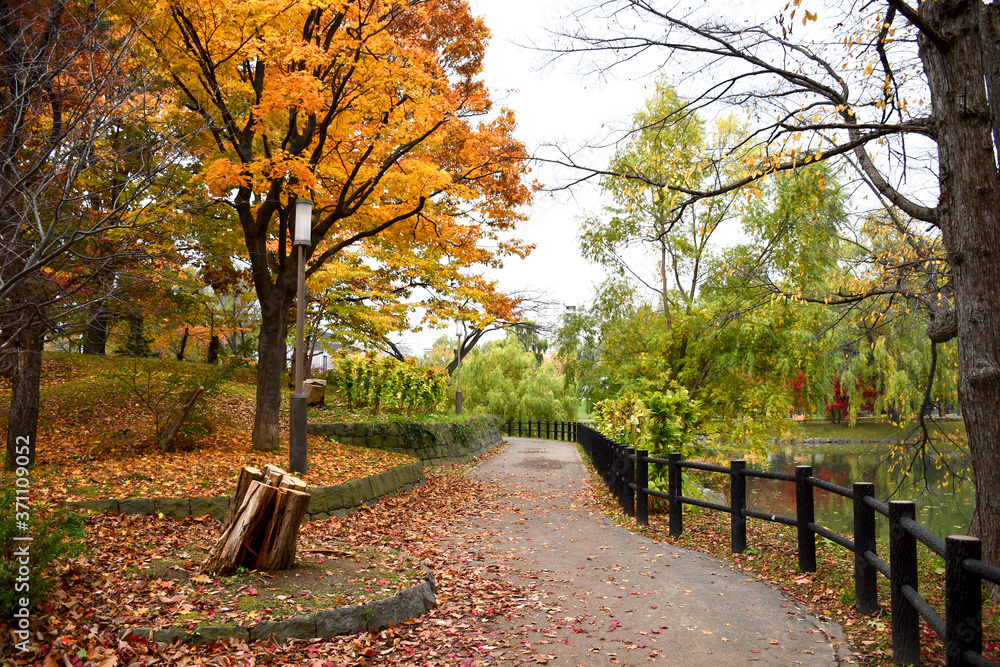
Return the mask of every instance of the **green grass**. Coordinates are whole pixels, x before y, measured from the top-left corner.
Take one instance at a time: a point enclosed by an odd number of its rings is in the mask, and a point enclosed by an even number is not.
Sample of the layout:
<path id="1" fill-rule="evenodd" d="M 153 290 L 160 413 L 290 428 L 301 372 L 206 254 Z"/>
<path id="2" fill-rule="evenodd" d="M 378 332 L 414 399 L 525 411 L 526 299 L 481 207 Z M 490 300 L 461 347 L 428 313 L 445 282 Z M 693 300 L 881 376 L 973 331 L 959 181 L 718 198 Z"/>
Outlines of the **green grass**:
<path id="1" fill-rule="evenodd" d="M 789 438 L 794 440 L 807 438 L 828 439 L 850 439 L 879 441 L 884 440 L 900 441 L 918 427 L 915 423 L 906 428 L 900 428 L 891 424 L 887 419 L 861 418 L 852 426 L 846 423 L 838 424 L 822 421 L 797 422 L 789 427 Z M 963 422 L 932 422 L 928 419 L 928 426 L 931 433 L 943 433 L 953 437 L 965 435 L 965 426 Z"/>

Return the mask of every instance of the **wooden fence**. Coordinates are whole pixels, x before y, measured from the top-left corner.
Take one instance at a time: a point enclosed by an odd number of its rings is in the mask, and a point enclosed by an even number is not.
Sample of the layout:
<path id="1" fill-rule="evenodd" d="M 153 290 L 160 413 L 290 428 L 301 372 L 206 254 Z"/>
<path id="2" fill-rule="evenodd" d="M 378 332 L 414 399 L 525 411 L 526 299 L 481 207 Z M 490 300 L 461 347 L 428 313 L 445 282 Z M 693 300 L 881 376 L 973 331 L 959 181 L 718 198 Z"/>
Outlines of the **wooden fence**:
<path id="1" fill-rule="evenodd" d="M 893 664 L 920 665 L 919 621 L 922 617 L 945 643 L 946 667 L 994 666 L 998 664 L 982 655 L 982 582 L 1000 585 L 1000 569 L 981 561 L 981 540 L 960 534 L 941 539 L 916 521 L 913 501 L 879 501 L 872 483 L 855 482 L 851 489 L 814 477 L 811 466 L 797 466 L 794 474 L 750 469 L 742 460 L 732 460 L 728 467 L 683 460 L 680 453 L 670 453 L 666 459 L 650 457 L 648 451 L 624 446 L 583 424 L 555 422 L 527 422 L 507 422 L 508 435 L 549 438 L 578 442 L 627 515 L 633 516 L 640 525 L 648 525 L 649 496 L 668 500 L 670 535 L 679 536 L 683 530 L 683 505 L 687 504 L 730 514 L 731 551 L 741 554 L 747 547 L 746 519 L 751 518 L 795 527 L 799 568 L 804 572 L 816 571 L 816 535 L 821 536 L 854 553 L 856 605 L 859 614 L 869 614 L 878 610 L 877 578 L 880 573 L 889 580 L 892 623 Z M 746 479 L 751 476 L 796 485 L 796 513 L 795 517 L 761 512 L 746 508 Z M 946 584 L 944 619 L 918 593 L 917 542 L 944 559 Z M 815 522 L 814 494 L 817 489 L 853 500 L 853 540 Z M 730 505 L 683 496 L 681 471 L 686 468 L 729 476 Z M 876 551 L 876 522 L 879 514 L 889 521 L 889 561 L 884 560 Z M 649 488 L 651 466 L 667 466 L 668 491 Z"/>
<path id="2" fill-rule="evenodd" d="M 510 420 L 506 424 L 507 435 L 513 437 L 531 437 L 573 442 L 577 442 L 578 423 L 572 422 L 514 421 Z"/>

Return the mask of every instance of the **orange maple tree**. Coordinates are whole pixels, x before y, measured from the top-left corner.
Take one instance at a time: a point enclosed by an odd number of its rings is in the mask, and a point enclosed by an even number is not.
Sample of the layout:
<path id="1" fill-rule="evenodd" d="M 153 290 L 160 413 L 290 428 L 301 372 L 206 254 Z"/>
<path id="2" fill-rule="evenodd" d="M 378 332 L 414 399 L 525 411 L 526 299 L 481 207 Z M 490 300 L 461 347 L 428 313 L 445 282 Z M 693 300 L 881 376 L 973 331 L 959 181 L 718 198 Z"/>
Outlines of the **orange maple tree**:
<path id="1" fill-rule="evenodd" d="M 278 445 L 280 394 L 289 310 L 294 299 L 297 265 L 291 242 L 296 197 L 314 200 L 307 278 L 333 263 L 386 269 L 397 282 L 401 301 L 417 283 L 443 292 L 462 284 L 461 273 L 476 265 L 497 266 L 505 256 L 526 254 L 530 248 L 508 234 L 523 216 L 517 210 L 531 198 L 523 145 L 511 136 L 516 122 L 510 109 L 493 109 L 489 94 L 479 77 L 489 31 L 464 0 L 335 0 L 323 2 L 171 0 L 133 6 L 135 21 L 142 26 L 147 46 L 175 87 L 177 122 L 199 124 L 198 139 L 213 152 L 201 165 L 205 184 L 217 201 L 231 207 L 239 229 L 219 224 L 219 240 L 236 234 L 243 239 L 241 253 L 250 266 L 262 316 L 253 447 L 264 451 Z"/>

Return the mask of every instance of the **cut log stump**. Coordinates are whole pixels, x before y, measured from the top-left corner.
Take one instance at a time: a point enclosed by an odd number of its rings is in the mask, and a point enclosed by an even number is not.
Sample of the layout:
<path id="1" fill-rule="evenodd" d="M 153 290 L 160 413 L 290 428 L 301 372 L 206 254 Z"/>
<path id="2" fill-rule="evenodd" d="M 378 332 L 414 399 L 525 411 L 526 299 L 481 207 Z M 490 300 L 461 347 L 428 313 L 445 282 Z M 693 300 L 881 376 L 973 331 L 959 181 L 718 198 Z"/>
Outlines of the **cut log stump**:
<path id="1" fill-rule="evenodd" d="M 275 466 L 267 465 L 263 471 L 245 466 L 240 473 L 235 494 L 223 525 L 223 531 L 203 569 L 206 573 L 216 576 L 225 576 L 240 567 L 269 570 L 290 569 L 294 564 L 298 530 L 309 504 L 311 494 L 305 493 L 306 483 Z"/>

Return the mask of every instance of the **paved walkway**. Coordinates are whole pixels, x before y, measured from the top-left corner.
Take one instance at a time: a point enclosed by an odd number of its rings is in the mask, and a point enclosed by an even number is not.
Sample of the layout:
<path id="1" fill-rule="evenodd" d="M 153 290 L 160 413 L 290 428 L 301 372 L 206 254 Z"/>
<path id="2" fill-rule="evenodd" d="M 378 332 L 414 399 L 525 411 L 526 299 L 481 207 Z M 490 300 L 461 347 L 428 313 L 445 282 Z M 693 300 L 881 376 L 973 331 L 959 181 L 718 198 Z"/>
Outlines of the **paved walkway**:
<path id="1" fill-rule="evenodd" d="M 748 579 L 730 566 L 707 556 L 653 541 L 617 527 L 594 506 L 586 491 L 587 474 L 574 444 L 523 438 L 510 438 L 504 451 L 468 473 L 472 476 L 493 482 L 511 491 L 517 512 L 485 522 L 476 533 L 477 546 L 489 558 L 500 558 L 512 566 L 512 576 L 533 587 L 541 608 L 511 625 L 524 633 L 516 663 L 526 658 L 561 665 L 643 665 L 653 662 L 687 667 L 755 664 L 825 666 L 841 664 L 842 655 L 850 655 L 841 641 L 842 631 L 838 625 L 822 622 L 766 584 Z"/>

